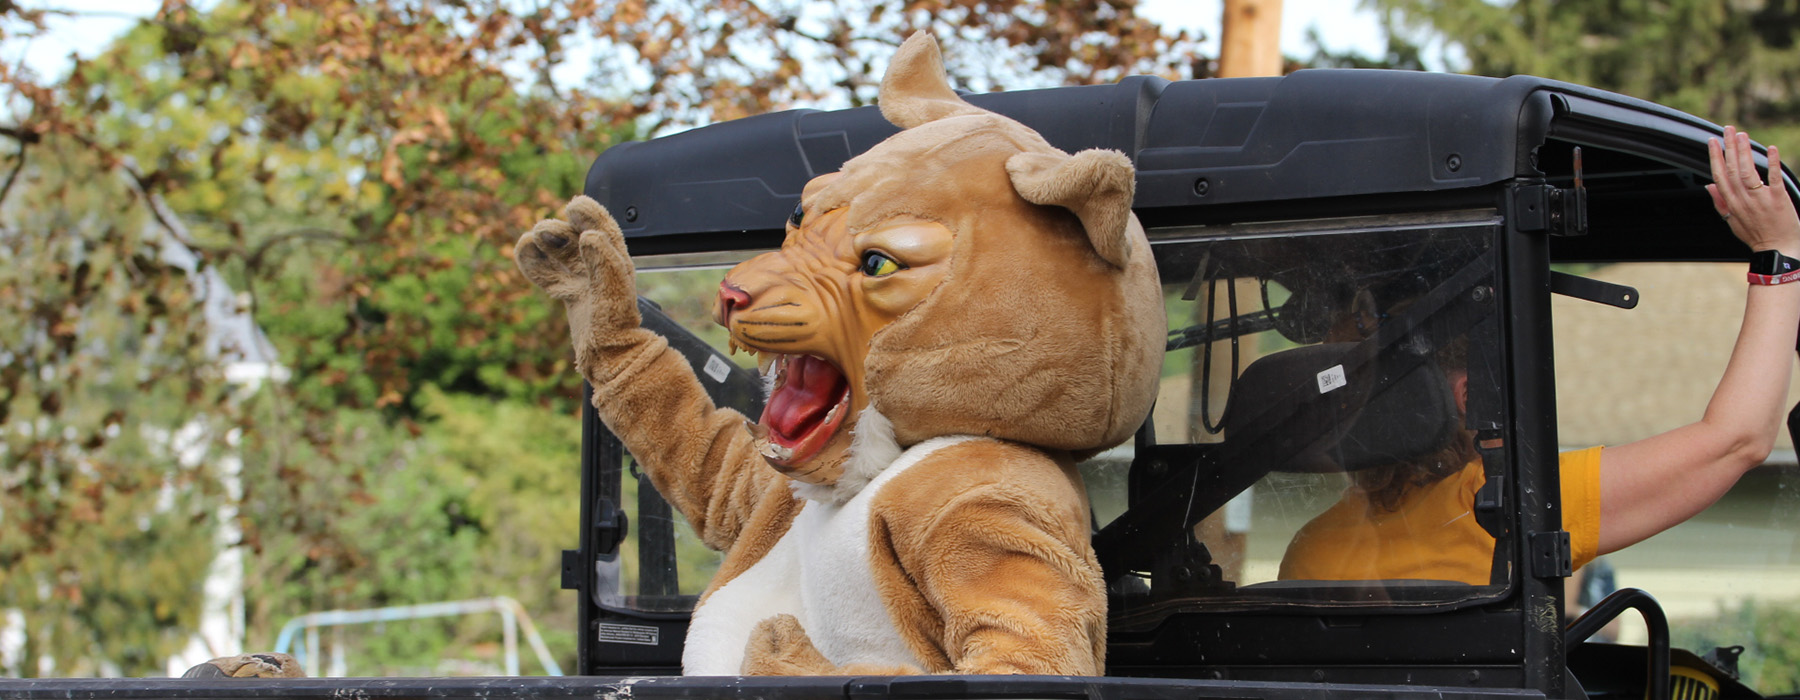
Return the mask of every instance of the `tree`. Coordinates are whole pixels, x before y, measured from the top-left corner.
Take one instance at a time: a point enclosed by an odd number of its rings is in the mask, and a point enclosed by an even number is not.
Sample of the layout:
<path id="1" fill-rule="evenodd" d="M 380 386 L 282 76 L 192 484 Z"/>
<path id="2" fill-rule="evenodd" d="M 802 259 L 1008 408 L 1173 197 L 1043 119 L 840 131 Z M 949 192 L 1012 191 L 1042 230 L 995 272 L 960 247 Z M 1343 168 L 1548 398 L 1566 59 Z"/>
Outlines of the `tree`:
<path id="1" fill-rule="evenodd" d="M 1662 2 L 1619 2 L 1608 0 L 1518 0 L 1497 3 L 1486 0 L 1371 0 L 1412 46 L 1441 44 L 1447 63 L 1460 70 L 1491 76 L 1530 74 L 1598 87 L 1664 104 L 1714 121 L 1745 126 L 1771 142 L 1789 143 L 1800 119 L 1800 51 L 1795 44 L 1800 27 L 1800 8 L 1789 2 L 1730 3 L 1713 0 L 1669 0 Z"/>
<path id="2" fill-rule="evenodd" d="M 546 591 L 554 577 L 522 572 L 522 558 L 481 559 L 480 552 L 505 551 L 535 558 L 576 531 L 572 516 L 554 533 L 539 521 L 560 511 L 533 505 L 569 493 L 548 471 L 574 468 L 572 444 L 541 429 L 572 423 L 576 387 L 561 312 L 519 277 L 509 257 L 515 236 L 579 191 L 588 160 L 612 141 L 827 99 L 867 104 L 890 47 L 921 27 L 944 36 L 958 82 L 979 89 L 1110 80 L 1131 71 L 1186 75 L 1196 59 L 1191 37 L 1167 34 L 1134 13 L 1134 1 L 917 0 L 895 10 L 884 3 L 716 2 L 554 0 L 528 7 L 497 1 L 222 0 L 202 8 L 171 0 L 107 50 L 54 83 L 0 61 L 0 245 L 0 609 L 26 610 L 30 656 L 54 659 L 57 673 L 152 673 L 193 624 L 199 581 L 217 546 L 220 517 L 233 517 L 251 557 L 252 627 L 266 636 L 286 616 L 313 609 L 407 603 L 477 593 L 505 578 Z M 196 277 L 220 272 L 270 337 L 291 379 L 251 389 L 227 383 Z M 0 5 L 0 42 L 29 41 L 52 11 Z M 569 63 L 597 66 L 583 90 L 558 79 Z M 526 603 L 539 615 L 570 604 L 549 592 Z M 241 495 L 231 488 L 229 460 L 242 457 Z M 192 266 L 165 260 L 168 245 L 194 254 Z M 415 651 L 443 641 L 392 641 Z"/>
<path id="3" fill-rule="evenodd" d="M 599 39 L 599 88 L 611 88 L 621 108 L 612 113 L 616 123 L 634 123 L 647 118 L 651 134 L 673 127 L 737 118 L 795 104 L 872 105 L 887 57 L 914 31 L 931 31 L 945 47 L 947 68 L 956 83 L 977 91 L 1107 82 L 1138 73 L 1183 77 L 1195 74 L 1197 38 L 1183 32 L 1172 35 L 1136 13 L 1137 0 L 1077 0 L 1070 2 L 1004 0 L 977 3 L 964 0 L 911 0 L 903 4 L 871 0 L 824 4 L 790 0 L 696 3 L 671 0 L 622 0 L 585 17 L 586 29 Z"/>
<path id="4" fill-rule="evenodd" d="M 7 221 L 0 234 L 0 470 L 0 607 L 20 610 L 27 634 L 27 658 L 52 658 L 63 673 L 103 670 L 83 659 L 107 659 L 118 669 L 153 667 L 180 643 L 198 615 L 200 584 L 215 548 L 216 515 L 224 499 L 216 467 L 232 421 L 220 357 L 209 350 L 194 282 L 178 270 L 141 206 L 143 194 L 123 178 L 109 177 L 92 153 L 59 137 L 33 143 L 40 163 L 27 171 L 16 167 L 3 186 L 17 195 L 2 211 Z"/>
<path id="5" fill-rule="evenodd" d="M 25 610 L 30 656 L 51 658 L 66 672 L 150 672 L 192 626 L 221 508 L 231 504 L 218 463 L 234 451 L 221 436 L 243 434 L 250 449 L 270 441 L 290 448 L 248 465 L 250 475 L 276 474 L 285 488 L 249 491 L 237 513 L 253 551 L 274 531 L 306 546 L 258 552 L 292 565 L 277 580 L 305 580 L 308 571 L 370 568 L 367 548 L 332 547 L 322 525 L 384 496 L 404 504 L 405 492 L 376 495 L 363 485 L 386 454 L 359 448 L 363 435 L 341 431 L 340 407 L 389 407 L 377 428 L 392 431 L 415 371 L 452 384 L 464 377 L 438 369 L 483 354 L 497 394 L 553 385 L 567 342 L 522 329 L 559 315 L 514 279 L 506 248 L 513 234 L 578 186 L 589 102 L 518 89 L 501 68 L 509 55 L 506 32 L 459 34 L 451 25 L 473 16 L 346 3 L 225 4 L 204 13 L 173 4 L 53 89 L 9 69 L 16 149 L 3 190 L 8 271 L 4 284 L 8 360 L 0 374 L 0 415 L 5 421 L 1 607 Z M 208 270 L 227 271 L 274 336 L 296 380 L 264 394 L 282 410 L 258 414 L 228 388 L 194 280 Z M 197 265 L 170 266 L 159 252 L 167 244 L 198 253 Z M 308 595 L 281 608 L 349 600 Z M 189 448 L 172 438 L 192 429 L 206 435 Z M 319 282 L 333 279 L 352 289 L 321 293 Z"/>

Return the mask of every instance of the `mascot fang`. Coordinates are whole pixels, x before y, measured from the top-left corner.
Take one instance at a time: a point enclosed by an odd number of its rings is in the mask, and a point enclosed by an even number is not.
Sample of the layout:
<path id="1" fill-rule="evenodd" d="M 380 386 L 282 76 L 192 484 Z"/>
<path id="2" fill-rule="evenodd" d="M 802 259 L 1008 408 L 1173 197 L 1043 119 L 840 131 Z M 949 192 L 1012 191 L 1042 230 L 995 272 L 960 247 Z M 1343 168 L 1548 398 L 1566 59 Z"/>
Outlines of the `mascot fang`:
<path id="1" fill-rule="evenodd" d="M 1148 413 L 1156 388 L 1166 327 L 1151 249 L 1131 210 L 1134 173 L 1127 157 L 1107 150 L 1065 154 L 1017 121 L 974 107 L 949 89 L 935 40 L 919 33 L 902 45 L 881 85 L 879 108 L 902 131 L 805 187 L 781 248 L 737 265 L 722 282 L 715 313 L 734 345 L 758 354 L 772 393 L 758 422 L 711 404 L 689 365 L 658 336 L 638 326 L 632 266 L 619 228 L 601 206 L 583 196 L 518 240 L 516 259 L 525 276 L 566 305 L 578 367 L 593 387 L 598 412 L 707 544 L 727 554 L 693 616 L 682 666 L 695 675 L 985 673 L 1098 675 L 1104 671 L 1106 605 L 1103 580 L 1089 542 L 1091 521 L 1076 461 L 1129 438 Z"/>

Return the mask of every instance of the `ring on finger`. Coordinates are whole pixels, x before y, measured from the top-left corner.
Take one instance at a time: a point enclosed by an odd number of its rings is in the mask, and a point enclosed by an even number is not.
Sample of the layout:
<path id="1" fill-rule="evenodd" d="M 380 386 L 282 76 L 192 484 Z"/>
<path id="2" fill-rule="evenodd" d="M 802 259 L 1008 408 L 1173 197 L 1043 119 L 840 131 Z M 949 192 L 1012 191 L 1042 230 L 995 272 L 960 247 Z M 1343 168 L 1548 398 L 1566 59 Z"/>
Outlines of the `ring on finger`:
<path id="1" fill-rule="evenodd" d="M 1733 217 L 1729 212 L 1725 212 L 1720 214 L 1722 219 L 1728 221 Z"/>
<path id="2" fill-rule="evenodd" d="M 1761 188 L 1765 186 L 1764 182 L 1759 181 L 1749 186 L 1748 185 L 1747 190 L 1753 191 Z"/>

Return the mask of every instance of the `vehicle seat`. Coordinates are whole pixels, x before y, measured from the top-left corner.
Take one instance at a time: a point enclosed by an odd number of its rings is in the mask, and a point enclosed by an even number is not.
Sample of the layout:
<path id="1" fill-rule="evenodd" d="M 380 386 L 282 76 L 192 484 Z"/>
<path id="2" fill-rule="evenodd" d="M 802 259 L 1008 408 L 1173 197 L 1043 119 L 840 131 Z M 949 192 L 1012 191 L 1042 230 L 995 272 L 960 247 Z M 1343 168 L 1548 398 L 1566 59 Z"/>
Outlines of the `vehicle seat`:
<path id="1" fill-rule="evenodd" d="M 1311 473 L 1356 470 L 1413 459 L 1442 449 L 1455 437 L 1460 419 L 1448 380 L 1431 356 L 1421 356 L 1402 346 L 1377 355 L 1369 343 L 1342 342 L 1305 346 L 1273 353 L 1251 363 L 1237 379 L 1223 422 L 1226 442 L 1248 441 L 1242 467 L 1270 471 Z"/>

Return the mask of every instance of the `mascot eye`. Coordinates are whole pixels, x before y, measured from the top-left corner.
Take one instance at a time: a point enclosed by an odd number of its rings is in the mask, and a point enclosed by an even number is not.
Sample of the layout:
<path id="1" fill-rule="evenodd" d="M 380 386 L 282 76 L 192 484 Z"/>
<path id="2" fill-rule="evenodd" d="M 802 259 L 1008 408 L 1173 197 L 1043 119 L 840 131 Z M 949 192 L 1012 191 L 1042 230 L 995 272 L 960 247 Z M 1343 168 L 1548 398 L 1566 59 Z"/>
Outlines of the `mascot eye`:
<path id="1" fill-rule="evenodd" d="M 804 217 L 804 209 L 802 204 L 797 203 L 795 208 L 790 215 L 789 225 L 797 228 L 802 224 Z"/>
<path id="2" fill-rule="evenodd" d="M 889 275 L 904 269 L 899 263 L 882 253 L 875 251 L 869 251 L 864 254 L 860 270 L 863 274 L 873 277 L 879 277 Z"/>

